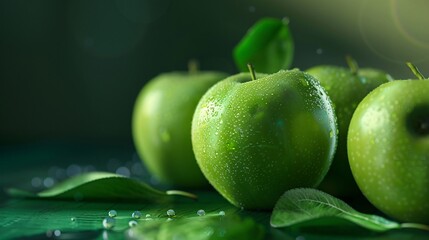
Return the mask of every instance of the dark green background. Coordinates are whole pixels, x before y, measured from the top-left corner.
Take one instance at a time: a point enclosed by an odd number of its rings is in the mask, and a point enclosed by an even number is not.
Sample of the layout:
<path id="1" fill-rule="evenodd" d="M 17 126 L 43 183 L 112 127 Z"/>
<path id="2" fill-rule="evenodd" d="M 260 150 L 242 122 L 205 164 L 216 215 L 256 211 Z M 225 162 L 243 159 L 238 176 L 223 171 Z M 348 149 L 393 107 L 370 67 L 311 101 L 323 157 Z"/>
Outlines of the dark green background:
<path id="1" fill-rule="evenodd" d="M 130 125 L 133 103 L 141 87 L 150 79 L 160 73 L 176 70 L 186 70 L 188 59 L 197 58 L 202 69 L 225 71 L 232 74 L 237 72 L 232 59 L 232 49 L 254 22 L 263 17 L 288 17 L 296 45 L 294 66 L 303 69 L 319 64 L 344 64 L 344 54 L 352 54 L 362 66 L 371 66 L 384 69 L 397 78 L 412 77 L 403 62 L 410 60 L 414 62 L 428 75 L 429 33 L 425 30 L 429 17 L 424 12 L 429 3 L 423 0 L 403 1 L 350 1 L 330 0 L 322 1 L 238 0 L 200 1 L 193 0 L 179 1 L 168 0 L 64 1 L 22 1 L 2 0 L 0 7 L 0 146 L 46 141 L 75 141 L 102 144 L 120 142 L 132 145 Z"/>

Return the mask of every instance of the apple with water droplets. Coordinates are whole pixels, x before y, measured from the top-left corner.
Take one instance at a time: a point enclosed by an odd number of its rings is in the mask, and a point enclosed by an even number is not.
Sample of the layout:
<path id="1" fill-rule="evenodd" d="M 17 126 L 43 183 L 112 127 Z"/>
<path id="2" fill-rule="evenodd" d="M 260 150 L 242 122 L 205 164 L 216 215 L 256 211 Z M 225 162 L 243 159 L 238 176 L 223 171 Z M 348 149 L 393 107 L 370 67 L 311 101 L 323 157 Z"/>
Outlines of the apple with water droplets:
<path id="1" fill-rule="evenodd" d="M 209 185 L 200 170 L 196 162 L 193 152 L 191 142 L 191 127 L 192 117 L 199 100 L 207 90 L 217 82 L 228 76 L 224 73 L 193 70 L 189 72 L 175 72 L 162 74 L 156 77 L 146 84 L 137 97 L 134 108 L 132 119 L 132 130 L 134 143 L 138 154 L 152 175 L 163 183 L 181 187 L 198 188 L 204 187 Z"/>
<path id="2" fill-rule="evenodd" d="M 348 153 L 351 170 L 358 185 L 362 192 L 373 205 L 388 215 L 403 221 L 417 222 L 429 224 L 429 80 L 424 78 L 416 71 L 419 80 L 398 80 L 384 84 L 377 88 L 364 98 L 357 108 L 351 120 L 348 135 Z"/>
<path id="3" fill-rule="evenodd" d="M 329 168 L 336 146 L 336 122 L 331 103 L 324 90 L 314 78 L 308 74 L 296 69 L 288 71 L 282 70 L 271 75 L 250 73 L 242 73 L 229 77 L 213 86 L 201 99 L 194 114 L 192 125 L 192 144 L 197 161 L 203 173 L 215 189 L 233 205 L 247 209 L 272 209 L 276 201 L 286 190 L 299 187 L 316 187 L 322 180 Z"/>
<path id="4" fill-rule="evenodd" d="M 349 69 L 344 67 L 327 65 L 318 66 L 308 69 L 307 72 L 316 78 L 325 89 L 333 103 L 337 117 L 339 133 L 338 134 L 338 146 L 331 168 L 323 182 L 321 183 L 320 188 L 325 191 L 336 196 L 349 197 L 359 196 L 360 192 L 352 176 L 349 165 L 347 155 L 347 134 L 350 121 L 354 111 L 359 103 L 367 94 L 380 85 L 392 80 L 389 74 L 377 69 L 367 68 L 358 68 L 356 62 L 352 59 L 348 57 Z"/>

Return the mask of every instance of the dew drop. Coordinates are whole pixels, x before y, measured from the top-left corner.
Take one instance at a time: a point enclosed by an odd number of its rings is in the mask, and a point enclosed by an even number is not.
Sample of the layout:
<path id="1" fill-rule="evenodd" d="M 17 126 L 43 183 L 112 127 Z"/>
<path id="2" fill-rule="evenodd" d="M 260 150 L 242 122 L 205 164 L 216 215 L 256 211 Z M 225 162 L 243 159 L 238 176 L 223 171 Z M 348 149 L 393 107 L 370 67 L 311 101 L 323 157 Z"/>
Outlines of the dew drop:
<path id="1" fill-rule="evenodd" d="M 31 181 L 32 186 L 35 187 L 41 187 L 42 185 L 42 179 L 38 177 L 34 177 Z"/>
<path id="2" fill-rule="evenodd" d="M 204 216 L 206 214 L 204 210 L 202 209 L 201 209 L 197 211 L 197 215 L 200 216 Z"/>
<path id="3" fill-rule="evenodd" d="M 302 78 L 300 80 L 302 84 L 302 85 L 307 86 L 309 86 L 309 84 L 306 79 Z"/>
<path id="4" fill-rule="evenodd" d="M 116 222 L 116 220 L 114 218 L 110 217 L 106 217 L 103 221 L 102 223 L 104 228 L 107 229 L 111 229 L 115 226 Z"/>
<path id="5" fill-rule="evenodd" d="M 318 48 L 316 51 L 317 54 L 319 55 L 323 54 L 323 49 L 322 48 Z"/>
<path id="6" fill-rule="evenodd" d="M 107 231 L 105 229 L 102 234 L 102 236 L 103 240 L 108 240 L 109 239 L 108 235 L 109 236 Z"/>
<path id="7" fill-rule="evenodd" d="M 175 211 L 173 209 L 169 209 L 167 212 L 167 214 L 169 217 L 174 216 L 175 216 Z"/>
<path id="8" fill-rule="evenodd" d="M 123 166 L 122 166 L 118 168 L 117 167 L 116 174 L 121 175 L 126 177 L 130 177 L 130 171 L 127 167 Z"/>
<path id="9" fill-rule="evenodd" d="M 113 218 L 114 217 L 118 216 L 117 215 L 117 211 L 115 210 L 111 210 L 108 212 L 108 216 Z"/>
<path id="10" fill-rule="evenodd" d="M 66 173 L 68 177 L 69 175 L 69 177 L 77 175 L 81 173 L 82 172 L 82 168 L 78 165 L 76 164 L 73 164 L 69 165 L 66 169 Z"/>
<path id="11" fill-rule="evenodd" d="M 57 237 L 61 236 L 61 231 L 59 230 L 55 230 L 54 232 L 54 236 Z"/>
<path id="12" fill-rule="evenodd" d="M 129 221 L 128 225 L 130 226 L 128 227 L 133 227 L 137 226 L 138 223 L 136 222 L 138 221 L 132 220 L 130 221 Z"/>
<path id="13" fill-rule="evenodd" d="M 223 211 L 219 211 L 218 215 L 219 214 L 221 216 L 225 216 L 225 212 Z"/>
<path id="14" fill-rule="evenodd" d="M 173 219 L 172 218 L 168 218 L 167 221 L 172 221 Z"/>
<path id="15" fill-rule="evenodd" d="M 150 214 L 146 214 L 145 216 L 146 218 L 150 218 L 152 216 Z"/>
<path id="16" fill-rule="evenodd" d="M 329 133 L 330 138 L 334 137 L 334 132 L 331 130 Z"/>
<path id="17" fill-rule="evenodd" d="M 55 182 L 55 180 L 53 178 L 49 177 L 48 177 L 44 179 L 43 182 L 44 187 L 48 188 L 53 186 Z"/>
<path id="18" fill-rule="evenodd" d="M 71 217 L 70 221 L 71 220 L 73 222 L 75 222 L 77 219 L 75 217 Z"/>
<path id="19" fill-rule="evenodd" d="M 138 219 L 141 218 L 142 214 L 140 211 L 136 211 L 132 213 L 132 218 Z"/>

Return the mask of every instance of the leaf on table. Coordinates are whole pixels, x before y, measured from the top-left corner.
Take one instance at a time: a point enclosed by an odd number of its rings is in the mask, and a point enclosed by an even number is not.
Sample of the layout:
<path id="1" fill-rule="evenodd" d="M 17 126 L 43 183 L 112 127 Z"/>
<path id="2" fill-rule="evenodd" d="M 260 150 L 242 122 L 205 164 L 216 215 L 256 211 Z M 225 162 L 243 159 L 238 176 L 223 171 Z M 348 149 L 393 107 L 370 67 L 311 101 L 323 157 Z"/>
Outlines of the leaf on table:
<path id="1" fill-rule="evenodd" d="M 233 53 L 234 59 L 238 68 L 241 72 L 247 72 L 247 64 L 250 63 L 254 65 L 256 72 L 265 73 L 275 73 L 282 69 L 289 69 L 293 60 L 294 46 L 293 40 L 289 29 L 288 20 L 283 20 L 272 18 L 264 18 L 251 27 L 243 38 L 234 49 Z"/>
<path id="2" fill-rule="evenodd" d="M 130 230 L 130 235 L 138 239 L 212 239 L 230 239 L 239 240 L 256 239 L 256 240 L 264 238 L 265 232 L 263 227 L 250 218 L 242 218 L 235 214 L 223 216 L 214 213 L 203 216 L 187 217 L 165 219 L 159 219 L 145 222 L 144 224 L 140 224 Z"/>
<path id="3" fill-rule="evenodd" d="M 153 188 L 150 186 L 140 181 L 112 173 L 100 172 L 92 172 L 90 173 L 86 173 L 70 178 L 48 189 L 35 194 L 17 189 L 8 189 L 7 192 L 14 197 L 57 199 L 85 201 L 118 200 L 156 202 L 163 202 L 172 200 L 173 196 L 183 196 L 196 199 L 196 196 L 189 193 L 176 190 L 172 190 L 164 192 Z"/>
<path id="4" fill-rule="evenodd" d="M 335 224 L 340 220 L 344 220 L 370 230 L 377 231 L 384 231 L 401 228 L 401 224 L 386 219 L 379 216 L 360 213 L 341 200 L 323 192 L 315 189 L 306 189 L 293 189 L 285 192 L 276 204 L 271 217 L 271 226 L 277 228 L 284 227 L 288 227 L 301 224 L 308 223 L 312 221 L 317 222 L 320 224 L 321 220 L 326 220 L 324 224 Z"/>

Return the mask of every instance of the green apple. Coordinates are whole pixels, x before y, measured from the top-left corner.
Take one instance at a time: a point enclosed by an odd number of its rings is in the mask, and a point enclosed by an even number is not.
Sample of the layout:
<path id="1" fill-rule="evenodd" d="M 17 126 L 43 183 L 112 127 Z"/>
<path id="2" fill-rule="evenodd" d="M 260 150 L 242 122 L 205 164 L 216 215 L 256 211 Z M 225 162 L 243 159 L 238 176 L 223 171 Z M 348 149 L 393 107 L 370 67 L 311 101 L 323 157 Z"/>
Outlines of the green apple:
<path id="1" fill-rule="evenodd" d="M 393 81 L 393 79 L 390 75 L 383 71 L 378 69 L 368 68 L 360 68 L 357 73 L 365 87 L 368 94 L 370 92 L 382 84 L 386 83 L 387 82 Z"/>
<path id="2" fill-rule="evenodd" d="M 280 196 L 288 189 L 299 187 L 316 187 L 328 171 L 336 146 L 336 122 L 331 103 L 323 89 L 315 79 L 308 74 L 295 69 L 290 71 L 282 70 L 272 75 L 243 73 L 232 76 L 218 83 L 209 90 L 200 101 L 195 112 L 192 124 L 192 144 L 197 161 L 203 173 L 215 189 L 229 201 L 236 206 L 248 209 L 271 209 Z"/>
<path id="3" fill-rule="evenodd" d="M 429 224 L 429 80 L 398 80 L 384 84 L 369 94 L 357 107 L 350 124 L 348 136 L 348 153 L 351 170 L 356 181 L 362 192 L 373 205 L 385 213 L 400 220 L 425 223 Z"/>
<path id="4" fill-rule="evenodd" d="M 320 188 L 336 196 L 350 197 L 360 195 L 359 190 L 352 176 L 349 165 L 347 155 L 347 135 L 349 123 L 354 111 L 359 103 L 368 93 L 381 84 L 390 81 L 391 77 L 383 71 L 368 68 L 357 70 L 357 66 L 354 62 L 350 62 L 350 69 L 337 66 L 330 66 L 326 65 L 310 68 L 307 72 L 316 78 L 325 89 L 333 103 L 337 117 L 339 133 L 338 134 L 338 145 L 331 169 L 322 183 Z"/>
<path id="5" fill-rule="evenodd" d="M 182 72 L 173 72 L 159 75 L 150 81 L 140 92 L 135 103 L 132 119 L 132 131 L 134 143 L 138 154 L 150 172 L 163 183 L 184 187 L 198 188 L 208 186 L 208 183 L 202 174 L 197 164 L 193 153 L 191 139 L 191 127 L 192 117 L 199 100 L 208 89 L 217 82 L 225 78 L 228 75 L 218 72 L 196 72 L 192 73 Z"/>

